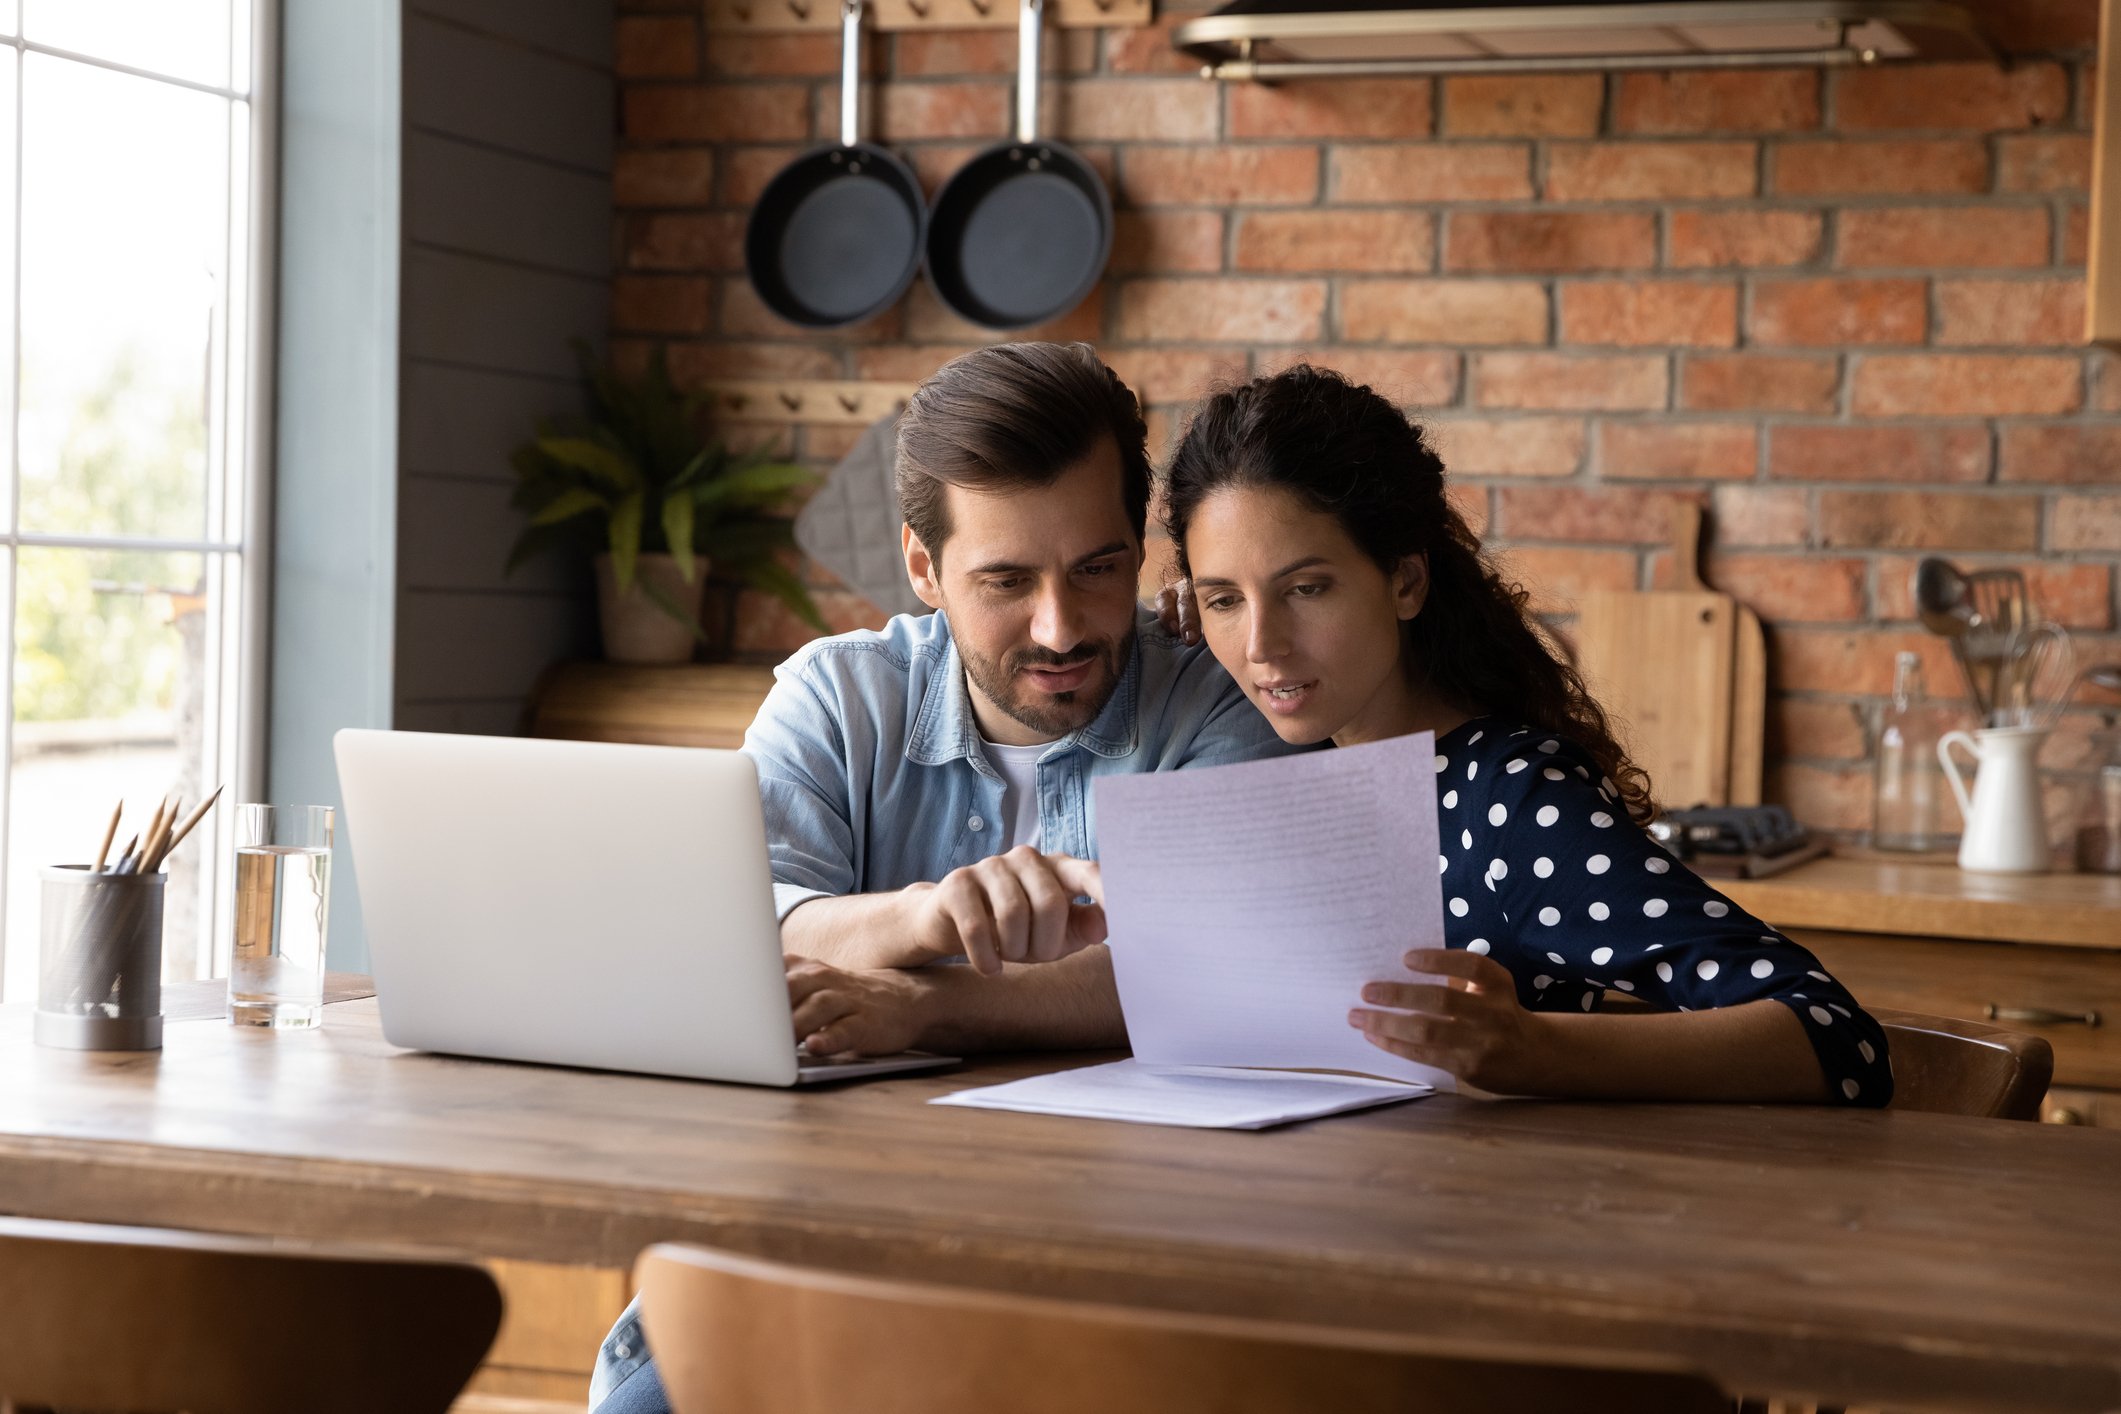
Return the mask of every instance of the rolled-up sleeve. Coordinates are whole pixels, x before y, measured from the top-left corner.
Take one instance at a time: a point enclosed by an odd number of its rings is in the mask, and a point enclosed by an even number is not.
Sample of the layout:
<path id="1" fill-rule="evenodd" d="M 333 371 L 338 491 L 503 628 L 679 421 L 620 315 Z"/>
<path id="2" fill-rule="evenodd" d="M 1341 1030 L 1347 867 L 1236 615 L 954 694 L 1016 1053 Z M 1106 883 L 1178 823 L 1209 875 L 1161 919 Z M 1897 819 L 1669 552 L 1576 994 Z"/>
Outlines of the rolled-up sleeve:
<path id="1" fill-rule="evenodd" d="M 845 735 L 830 698 L 818 683 L 815 655 L 801 654 L 776 668 L 776 682 L 747 732 L 742 749 L 757 765 L 778 919 L 784 920 L 793 909 L 811 899 L 855 892 L 858 872 Z"/>

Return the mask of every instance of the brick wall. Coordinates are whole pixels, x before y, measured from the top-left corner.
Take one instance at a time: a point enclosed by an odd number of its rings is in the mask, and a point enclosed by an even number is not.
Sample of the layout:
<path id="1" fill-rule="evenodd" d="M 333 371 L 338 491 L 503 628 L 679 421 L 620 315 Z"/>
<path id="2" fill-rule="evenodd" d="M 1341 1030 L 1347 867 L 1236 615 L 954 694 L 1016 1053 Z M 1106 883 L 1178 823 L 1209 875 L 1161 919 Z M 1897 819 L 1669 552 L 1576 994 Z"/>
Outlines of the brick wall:
<path id="1" fill-rule="evenodd" d="M 1274 88 L 1203 83 L 1168 45 L 1168 28 L 1068 34 L 1049 48 L 1052 129 L 1087 154 L 1114 188 L 1119 222 L 1109 277 L 1081 308 L 1028 336 L 1093 339 L 1151 406 L 1153 445 L 1166 447 L 1196 389 L 1308 355 L 1389 392 L 1432 424 L 1466 510 L 1552 612 L 1584 588 L 1657 585 L 1671 499 L 1704 502 L 1714 527 L 1707 576 L 1758 610 L 1771 633 L 1770 791 L 1817 825 L 1854 830 L 1868 823 L 1867 750 L 1897 648 L 1923 652 L 1934 687 L 1957 683 L 1947 654 L 1913 622 L 1907 580 L 1921 554 L 2027 568 L 2040 604 L 2096 655 L 2120 660 L 2114 568 L 2121 553 L 2121 367 L 2082 348 L 2092 0 L 1986 6 L 2011 65 L 1298 82 Z M 621 0 L 615 336 L 631 355 L 662 343 L 678 375 L 917 378 L 990 336 L 951 317 L 919 283 L 897 308 L 854 331 L 818 337 L 776 323 L 740 273 L 745 206 L 782 162 L 836 129 L 835 37 L 706 35 L 693 8 Z M 1006 126 L 1014 35 L 998 30 L 874 38 L 871 134 L 905 154 L 932 186 Z M 801 627 L 746 595 L 728 610 L 734 650 L 771 656 L 801 641 Z M 768 428 L 801 455 L 829 463 L 852 439 L 837 430 Z M 860 599 L 821 582 L 820 597 L 835 626 L 874 620 Z"/>

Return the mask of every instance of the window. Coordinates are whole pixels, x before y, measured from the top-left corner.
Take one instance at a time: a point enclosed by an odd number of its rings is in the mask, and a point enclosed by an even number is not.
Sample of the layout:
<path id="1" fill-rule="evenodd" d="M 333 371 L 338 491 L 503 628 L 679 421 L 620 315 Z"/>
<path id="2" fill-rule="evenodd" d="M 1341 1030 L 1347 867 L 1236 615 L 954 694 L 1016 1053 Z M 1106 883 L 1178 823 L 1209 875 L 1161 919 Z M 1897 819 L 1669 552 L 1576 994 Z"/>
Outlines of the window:
<path id="1" fill-rule="evenodd" d="M 35 998 L 42 868 L 91 858 L 112 806 L 122 795 L 127 811 L 112 857 L 168 792 L 192 803 L 225 782 L 224 804 L 257 791 L 256 647 L 262 555 L 255 478 L 260 377 L 253 350 L 260 273 L 254 231 L 258 105 L 254 102 L 256 0 L 0 0 L 0 331 L 0 396 L 4 396 L 6 673 L 4 781 L 0 781 L 0 999 Z M 227 913 L 228 810 L 220 807 L 172 859 L 165 903 L 165 980 L 212 975 Z"/>

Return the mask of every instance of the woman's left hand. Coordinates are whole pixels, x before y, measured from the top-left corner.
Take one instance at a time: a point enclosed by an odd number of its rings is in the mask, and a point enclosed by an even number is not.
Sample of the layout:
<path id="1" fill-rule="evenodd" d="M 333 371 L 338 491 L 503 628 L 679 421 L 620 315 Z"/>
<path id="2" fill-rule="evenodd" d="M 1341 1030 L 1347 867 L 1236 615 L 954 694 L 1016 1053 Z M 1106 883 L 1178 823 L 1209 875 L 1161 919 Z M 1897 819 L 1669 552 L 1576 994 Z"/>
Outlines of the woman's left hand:
<path id="1" fill-rule="evenodd" d="M 1519 1005 L 1513 976 L 1500 964 L 1483 955 L 1452 949 L 1422 949 L 1409 952 L 1404 961 L 1411 971 L 1442 976 L 1449 983 L 1372 981 L 1364 986 L 1361 1000 L 1392 1012 L 1359 1007 L 1349 1012 L 1349 1024 L 1363 1031 L 1370 1042 L 1395 1055 L 1447 1072 L 1480 1089 L 1500 1093 L 1538 1093 L 1552 1038 L 1542 1018 Z"/>

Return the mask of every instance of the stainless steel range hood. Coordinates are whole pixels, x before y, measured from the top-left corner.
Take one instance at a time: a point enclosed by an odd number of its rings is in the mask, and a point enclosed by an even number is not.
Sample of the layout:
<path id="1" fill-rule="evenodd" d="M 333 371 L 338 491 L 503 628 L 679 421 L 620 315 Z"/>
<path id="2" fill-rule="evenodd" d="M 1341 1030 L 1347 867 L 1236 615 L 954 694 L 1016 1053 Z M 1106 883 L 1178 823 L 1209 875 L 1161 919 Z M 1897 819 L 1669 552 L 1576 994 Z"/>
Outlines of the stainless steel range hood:
<path id="1" fill-rule="evenodd" d="M 1431 0 L 1235 0 L 1212 14 L 1183 24 L 1172 34 L 1175 47 L 1202 60 L 1204 78 L 1267 80 L 1371 75 L 1863 64 L 1889 59 L 1989 59 L 1994 57 L 1966 6 L 1953 0 L 1689 0 L 1685 3 L 1557 4 L 1546 0 L 1489 0 L 1485 3 L 1447 5 Z"/>

